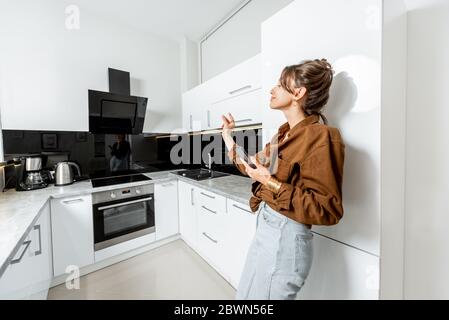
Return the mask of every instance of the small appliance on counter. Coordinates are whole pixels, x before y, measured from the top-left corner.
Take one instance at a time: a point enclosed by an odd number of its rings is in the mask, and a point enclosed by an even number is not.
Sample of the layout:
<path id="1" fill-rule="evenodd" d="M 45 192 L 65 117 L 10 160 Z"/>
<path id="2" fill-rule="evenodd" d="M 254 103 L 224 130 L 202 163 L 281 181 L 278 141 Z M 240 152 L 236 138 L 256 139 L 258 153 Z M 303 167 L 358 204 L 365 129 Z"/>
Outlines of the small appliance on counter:
<path id="1" fill-rule="evenodd" d="M 55 168 L 55 172 L 54 176 L 55 186 L 64 186 L 69 185 L 75 182 L 76 180 L 72 168 L 75 168 L 77 171 L 77 176 L 79 177 L 81 176 L 81 172 L 80 168 L 77 163 L 67 161 L 63 161 L 58 163 Z"/>
<path id="2" fill-rule="evenodd" d="M 19 161 L 16 167 L 16 177 L 17 181 L 16 188 L 17 191 L 27 191 L 39 189 L 47 187 L 48 183 L 44 179 L 42 173 L 43 173 L 42 166 L 42 156 L 38 155 L 27 155 L 18 159 Z"/>

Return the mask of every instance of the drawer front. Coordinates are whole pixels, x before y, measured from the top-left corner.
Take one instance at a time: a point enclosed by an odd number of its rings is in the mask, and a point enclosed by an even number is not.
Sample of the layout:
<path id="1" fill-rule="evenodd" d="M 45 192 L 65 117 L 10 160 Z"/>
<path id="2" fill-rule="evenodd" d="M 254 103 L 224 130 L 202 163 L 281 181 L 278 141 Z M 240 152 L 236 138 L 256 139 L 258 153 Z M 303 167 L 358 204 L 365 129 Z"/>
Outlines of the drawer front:
<path id="1" fill-rule="evenodd" d="M 222 259 L 224 255 L 224 245 L 225 241 L 224 236 L 219 233 L 215 227 L 212 227 L 207 219 L 199 219 L 198 230 L 198 250 L 201 256 L 207 261 L 218 271 L 225 277 Z"/>
<path id="2" fill-rule="evenodd" d="M 205 189 L 198 188 L 197 196 L 198 200 L 198 207 L 203 209 L 207 211 L 211 211 L 217 213 L 224 213 L 226 210 L 226 198 L 224 197 L 209 191 L 203 190 Z"/>

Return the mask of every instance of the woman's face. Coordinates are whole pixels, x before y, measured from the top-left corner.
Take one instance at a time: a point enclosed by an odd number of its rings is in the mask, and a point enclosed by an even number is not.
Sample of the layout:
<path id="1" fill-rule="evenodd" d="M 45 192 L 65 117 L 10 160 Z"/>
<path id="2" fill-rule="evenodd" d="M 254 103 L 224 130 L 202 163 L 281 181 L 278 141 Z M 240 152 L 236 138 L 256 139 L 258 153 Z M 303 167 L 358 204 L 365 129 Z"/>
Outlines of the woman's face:
<path id="1" fill-rule="evenodd" d="M 293 81 L 292 79 L 291 88 L 295 88 L 294 90 L 295 94 L 289 92 L 281 86 L 280 81 L 277 82 L 276 86 L 272 88 L 271 92 L 270 108 L 275 109 L 282 109 L 287 108 L 300 102 L 305 93 L 305 88 L 296 88 Z"/>

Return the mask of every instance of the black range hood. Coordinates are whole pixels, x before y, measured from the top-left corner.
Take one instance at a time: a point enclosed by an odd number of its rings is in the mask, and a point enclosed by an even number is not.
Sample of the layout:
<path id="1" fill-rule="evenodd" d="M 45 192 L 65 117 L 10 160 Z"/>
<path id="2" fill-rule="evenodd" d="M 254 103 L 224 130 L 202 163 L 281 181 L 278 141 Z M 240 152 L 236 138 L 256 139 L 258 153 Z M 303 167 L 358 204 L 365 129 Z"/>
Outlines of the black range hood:
<path id="1" fill-rule="evenodd" d="M 116 134 L 138 134 L 142 133 L 148 99 L 144 97 L 130 96 L 130 76 L 129 72 L 109 68 L 109 92 L 105 92 L 92 90 L 88 90 L 89 108 L 89 132 L 93 133 Z"/>

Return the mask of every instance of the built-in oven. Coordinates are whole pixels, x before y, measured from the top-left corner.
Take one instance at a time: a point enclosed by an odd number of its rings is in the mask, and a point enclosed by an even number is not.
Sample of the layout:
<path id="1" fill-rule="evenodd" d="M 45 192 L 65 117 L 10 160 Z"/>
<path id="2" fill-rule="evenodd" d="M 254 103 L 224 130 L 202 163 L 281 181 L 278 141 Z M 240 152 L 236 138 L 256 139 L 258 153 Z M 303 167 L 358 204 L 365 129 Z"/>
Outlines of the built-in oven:
<path id="1" fill-rule="evenodd" d="M 155 232 L 154 193 L 154 184 L 144 185 L 118 189 L 110 191 L 92 193 L 95 252 L 99 250 L 133 239 Z"/>

